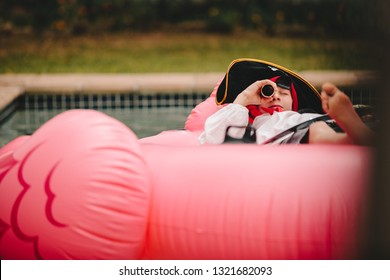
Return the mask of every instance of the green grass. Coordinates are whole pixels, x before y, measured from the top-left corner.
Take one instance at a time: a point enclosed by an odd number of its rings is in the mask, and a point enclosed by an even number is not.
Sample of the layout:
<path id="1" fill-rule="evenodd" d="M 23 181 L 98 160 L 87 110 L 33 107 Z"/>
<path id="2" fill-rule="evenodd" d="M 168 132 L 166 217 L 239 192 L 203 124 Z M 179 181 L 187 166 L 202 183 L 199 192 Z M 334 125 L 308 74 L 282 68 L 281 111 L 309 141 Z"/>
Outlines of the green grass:
<path id="1" fill-rule="evenodd" d="M 195 33 L 182 34 L 154 33 L 152 34 L 117 34 L 109 35 L 60 38 L 51 37 L 37 38 L 17 36 L 4 37 L 0 38 L 0 73 L 140 73 L 163 72 L 224 72 L 232 60 L 241 57 L 251 57 L 270 61 L 294 70 L 344 69 L 372 69 L 380 62 L 375 56 L 376 51 L 367 43 L 354 40 L 338 39 L 329 40 L 314 38 L 273 38 L 261 36 L 255 33 L 247 33 L 231 35 L 222 35 Z"/>

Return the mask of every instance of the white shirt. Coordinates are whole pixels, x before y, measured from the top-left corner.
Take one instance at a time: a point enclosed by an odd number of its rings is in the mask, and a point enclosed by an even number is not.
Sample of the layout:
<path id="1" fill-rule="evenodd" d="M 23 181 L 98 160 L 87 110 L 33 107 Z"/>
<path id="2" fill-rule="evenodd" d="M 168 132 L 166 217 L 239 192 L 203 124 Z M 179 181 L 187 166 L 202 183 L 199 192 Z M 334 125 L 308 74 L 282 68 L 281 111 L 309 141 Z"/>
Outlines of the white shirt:
<path id="1" fill-rule="evenodd" d="M 249 110 L 244 106 L 237 104 L 229 104 L 212 115 L 206 120 L 205 125 L 204 132 L 200 135 L 199 140 L 201 144 L 207 143 L 212 144 L 221 144 L 224 142 L 227 128 L 231 126 L 227 134 L 232 138 L 241 139 L 243 136 L 248 123 L 248 116 Z M 321 116 L 320 114 L 310 113 L 301 114 L 294 111 L 284 111 L 282 112 L 275 112 L 271 115 L 266 113 L 256 117 L 252 125 L 256 132 L 256 140 L 257 144 L 262 144 L 269 139 L 278 134 L 296 125 L 315 118 Z M 294 133 L 292 131 L 291 134 L 285 136 L 282 140 L 290 136 Z"/>

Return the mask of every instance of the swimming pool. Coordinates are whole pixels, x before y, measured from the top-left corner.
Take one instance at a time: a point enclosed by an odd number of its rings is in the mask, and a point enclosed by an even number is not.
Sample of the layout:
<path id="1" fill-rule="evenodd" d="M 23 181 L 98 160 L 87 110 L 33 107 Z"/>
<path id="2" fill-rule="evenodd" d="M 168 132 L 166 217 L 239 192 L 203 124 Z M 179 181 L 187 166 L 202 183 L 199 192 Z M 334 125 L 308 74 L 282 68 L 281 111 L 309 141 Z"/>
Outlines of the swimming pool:
<path id="1" fill-rule="evenodd" d="M 49 119 L 66 110 L 73 109 L 92 109 L 100 111 L 117 119 L 127 125 L 140 138 L 157 134 L 162 131 L 173 129 L 182 129 L 188 115 L 194 106 L 206 98 L 207 94 L 152 94 L 148 95 L 124 94 L 102 94 L 80 95 L 58 95 L 39 94 L 29 95 L 27 94 L 22 96 L 12 104 L 14 108 L 2 122 L 0 132 L 0 146 L 2 146 L 18 136 L 31 134 Z"/>
<path id="2" fill-rule="evenodd" d="M 210 93 L 183 94 L 185 93 L 169 94 L 142 94 L 126 93 L 84 94 L 60 94 L 56 93 L 52 94 L 26 94 L 20 97 L 4 111 L 0 115 L 0 147 L 7 143 L 18 136 L 31 134 L 49 119 L 66 110 L 73 109 L 94 109 L 105 113 L 119 120 L 132 129 L 135 134 L 140 138 L 158 134 L 161 131 L 173 129 L 182 129 L 186 119 L 192 108 L 207 98 Z M 359 104 L 374 105 L 376 101 L 376 91 L 371 88 L 342 88 L 351 99 L 354 104 Z"/>

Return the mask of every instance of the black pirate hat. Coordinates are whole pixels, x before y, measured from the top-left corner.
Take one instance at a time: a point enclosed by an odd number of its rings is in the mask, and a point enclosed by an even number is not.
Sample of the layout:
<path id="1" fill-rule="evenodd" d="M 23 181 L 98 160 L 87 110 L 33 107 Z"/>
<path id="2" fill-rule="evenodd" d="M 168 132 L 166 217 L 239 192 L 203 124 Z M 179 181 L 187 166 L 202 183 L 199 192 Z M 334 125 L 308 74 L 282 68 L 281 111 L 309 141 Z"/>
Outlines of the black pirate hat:
<path id="1" fill-rule="evenodd" d="M 231 103 L 235 100 L 236 96 L 249 86 L 249 85 L 258 80 L 269 79 L 279 76 L 285 77 L 286 76 L 290 78 L 297 95 L 298 110 L 306 109 L 310 109 L 318 113 L 323 113 L 320 95 L 318 91 L 307 81 L 292 71 L 276 64 L 261 60 L 246 58 L 241 58 L 235 60 L 230 64 L 226 74 L 217 91 L 216 100 L 217 104 Z"/>

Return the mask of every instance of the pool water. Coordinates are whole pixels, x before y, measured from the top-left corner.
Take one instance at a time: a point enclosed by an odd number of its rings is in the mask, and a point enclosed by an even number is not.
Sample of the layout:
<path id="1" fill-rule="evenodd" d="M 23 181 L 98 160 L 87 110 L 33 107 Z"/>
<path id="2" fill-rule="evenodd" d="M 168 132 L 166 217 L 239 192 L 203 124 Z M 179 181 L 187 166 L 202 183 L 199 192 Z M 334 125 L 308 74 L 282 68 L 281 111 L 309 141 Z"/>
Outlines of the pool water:
<path id="1" fill-rule="evenodd" d="M 131 108 L 127 109 L 123 108 L 98 110 L 119 120 L 129 127 L 137 136 L 139 138 L 155 135 L 165 130 L 178 129 L 183 129 L 185 121 L 192 108 L 184 107 L 169 107 L 165 108 Z M 11 117 L 6 120 L 2 125 L 0 131 L 0 147 L 4 145 L 13 139 L 21 135 L 27 135 L 31 134 L 43 124 L 56 115 L 64 111 L 59 109 L 51 110 L 33 110 L 18 110 L 13 113 Z"/>
<path id="2" fill-rule="evenodd" d="M 193 108 L 207 98 L 210 93 L 196 94 L 188 94 L 180 93 L 162 94 L 156 93 L 152 94 L 126 93 L 72 94 L 74 95 L 58 94 L 28 94 L 26 93 L 18 99 L 7 109 L 0 113 L 0 147 L 7 143 L 18 136 L 31 134 L 50 119 L 64 111 L 72 109 L 91 109 L 99 111 L 113 117 L 126 125 L 140 138 L 155 135 L 165 130 L 179 129 L 183 129 L 187 117 Z"/>
<path id="3" fill-rule="evenodd" d="M 147 95 L 141 94 L 114 94 L 106 93 L 108 94 L 71 95 L 25 94 L 12 105 L 17 109 L 12 110 L 12 114 L 5 113 L 9 117 L 3 118 L 4 114 L 0 114 L 0 147 L 17 137 L 23 135 L 29 135 L 54 116 L 66 110 L 73 109 L 95 109 L 113 117 L 127 125 L 139 138 L 155 135 L 165 130 L 180 129 L 184 128 L 185 121 L 192 108 L 207 98 L 210 93 L 198 94 L 151 94 Z M 354 104 L 373 104 L 375 101 L 376 91 L 371 88 L 367 89 L 361 88 L 359 89 L 343 89 L 350 97 Z"/>

